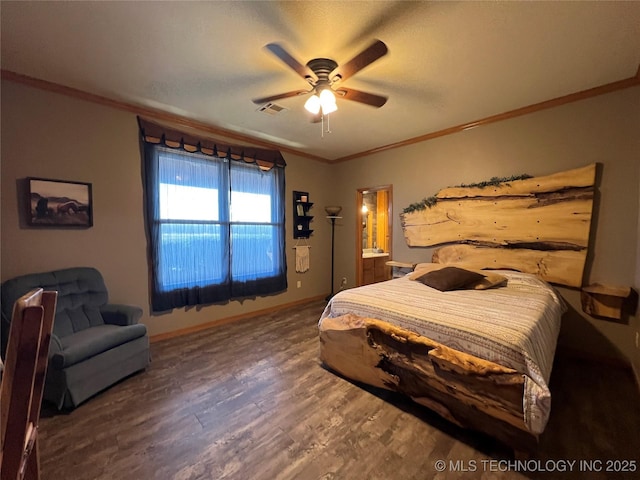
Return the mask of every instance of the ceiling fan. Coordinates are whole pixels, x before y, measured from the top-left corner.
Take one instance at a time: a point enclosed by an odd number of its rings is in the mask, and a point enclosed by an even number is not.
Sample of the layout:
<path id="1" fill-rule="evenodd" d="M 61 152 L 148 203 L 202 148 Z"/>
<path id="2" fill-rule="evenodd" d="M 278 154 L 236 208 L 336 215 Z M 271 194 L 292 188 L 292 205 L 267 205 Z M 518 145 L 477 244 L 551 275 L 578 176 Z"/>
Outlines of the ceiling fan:
<path id="1" fill-rule="evenodd" d="M 264 47 L 308 82 L 312 86 L 311 90 L 296 90 L 270 96 L 253 99 L 255 104 L 262 104 L 281 99 L 313 93 L 305 104 L 305 108 L 319 120 L 319 116 L 326 115 L 337 110 L 335 95 L 338 95 L 345 99 L 369 105 L 378 108 L 383 106 L 387 102 L 387 97 L 340 86 L 334 87 L 339 83 L 344 81 L 383 56 L 388 52 L 387 46 L 380 40 L 375 40 L 372 44 L 349 61 L 340 66 L 334 60 L 326 58 L 315 58 L 303 65 L 299 62 L 280 45 L 272 42 Z"/>

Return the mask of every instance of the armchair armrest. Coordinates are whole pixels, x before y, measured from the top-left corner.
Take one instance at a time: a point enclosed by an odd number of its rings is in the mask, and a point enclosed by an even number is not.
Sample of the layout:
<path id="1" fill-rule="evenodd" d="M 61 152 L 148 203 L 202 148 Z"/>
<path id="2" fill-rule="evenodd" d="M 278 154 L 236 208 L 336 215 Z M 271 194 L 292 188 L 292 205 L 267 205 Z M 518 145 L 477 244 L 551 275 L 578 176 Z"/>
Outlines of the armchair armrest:
<path id="1" fill-rule="evenodd" d="M 137 324 L 143 313 L 142 309 L 134 306 L 117 304 L 108 304 L 101 307 L 100 309 L 103 319 L 106 324 L 118 325 L 123 326 Z"/>
<path id="2" fill-rule="evenodd" d="M 63 351 L 62 343 L 60 339 L 56 334 L 52 333 L 51 335 L 48 358 L 52 358 L 56 353 L 59 353 Z"/>

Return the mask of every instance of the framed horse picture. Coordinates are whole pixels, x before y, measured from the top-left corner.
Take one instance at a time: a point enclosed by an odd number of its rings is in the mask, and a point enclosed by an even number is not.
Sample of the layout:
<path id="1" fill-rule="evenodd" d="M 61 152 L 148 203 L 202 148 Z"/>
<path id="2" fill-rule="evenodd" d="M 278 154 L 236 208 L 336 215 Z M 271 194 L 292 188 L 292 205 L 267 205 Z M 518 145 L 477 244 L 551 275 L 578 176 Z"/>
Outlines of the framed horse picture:
<path id="1" fill-rule="evenodd" d="M 28 177 L 28 224 L 32 226 L 63 227 L 74 227 L 87 228 L 93 226 L 92 201 L 92 187 L 91 183 Z"/>

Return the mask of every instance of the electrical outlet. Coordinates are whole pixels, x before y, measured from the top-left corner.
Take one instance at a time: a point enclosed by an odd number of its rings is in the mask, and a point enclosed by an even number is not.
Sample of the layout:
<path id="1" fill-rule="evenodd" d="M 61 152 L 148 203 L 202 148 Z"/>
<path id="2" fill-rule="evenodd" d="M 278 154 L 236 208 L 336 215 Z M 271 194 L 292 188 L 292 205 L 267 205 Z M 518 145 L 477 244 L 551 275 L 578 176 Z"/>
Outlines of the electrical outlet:
<path id="1" fill-rule="evenodd" d="M 347 278 L 345 277 L 343 277 L 341 282 L 341 286 L 340 288 L 342 289 L 346 287 L 347 285 Z"/>
<path id="2" fill-rule="evenodd" d="M 302 283 L 299 279 L 297 282 L 297 288 L 301 288 Z"/>

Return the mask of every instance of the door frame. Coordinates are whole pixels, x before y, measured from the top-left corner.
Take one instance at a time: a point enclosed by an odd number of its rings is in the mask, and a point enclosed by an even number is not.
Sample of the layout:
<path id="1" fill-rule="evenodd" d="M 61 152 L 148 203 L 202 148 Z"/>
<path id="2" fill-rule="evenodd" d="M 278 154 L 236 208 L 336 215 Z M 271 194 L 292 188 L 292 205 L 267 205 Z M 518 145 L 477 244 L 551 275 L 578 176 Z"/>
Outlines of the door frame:
<path id="1" fill-rule="evenodd" d="M 381 185 L 373 187 L 358 188 L 356 194 L 356 236 L 356 286 L 361 286 L 363 281 L 362 240 L 363 242 L 362 228 L 363 218 L 362 207 L 364 194 L 372 192 L 387 191 L 388 195 L 387 216 L 387 224 L 389 235 L 389 259 L 392 260 L 393 242 L 393 186 L 389 184 L 387 185 Z"/>

